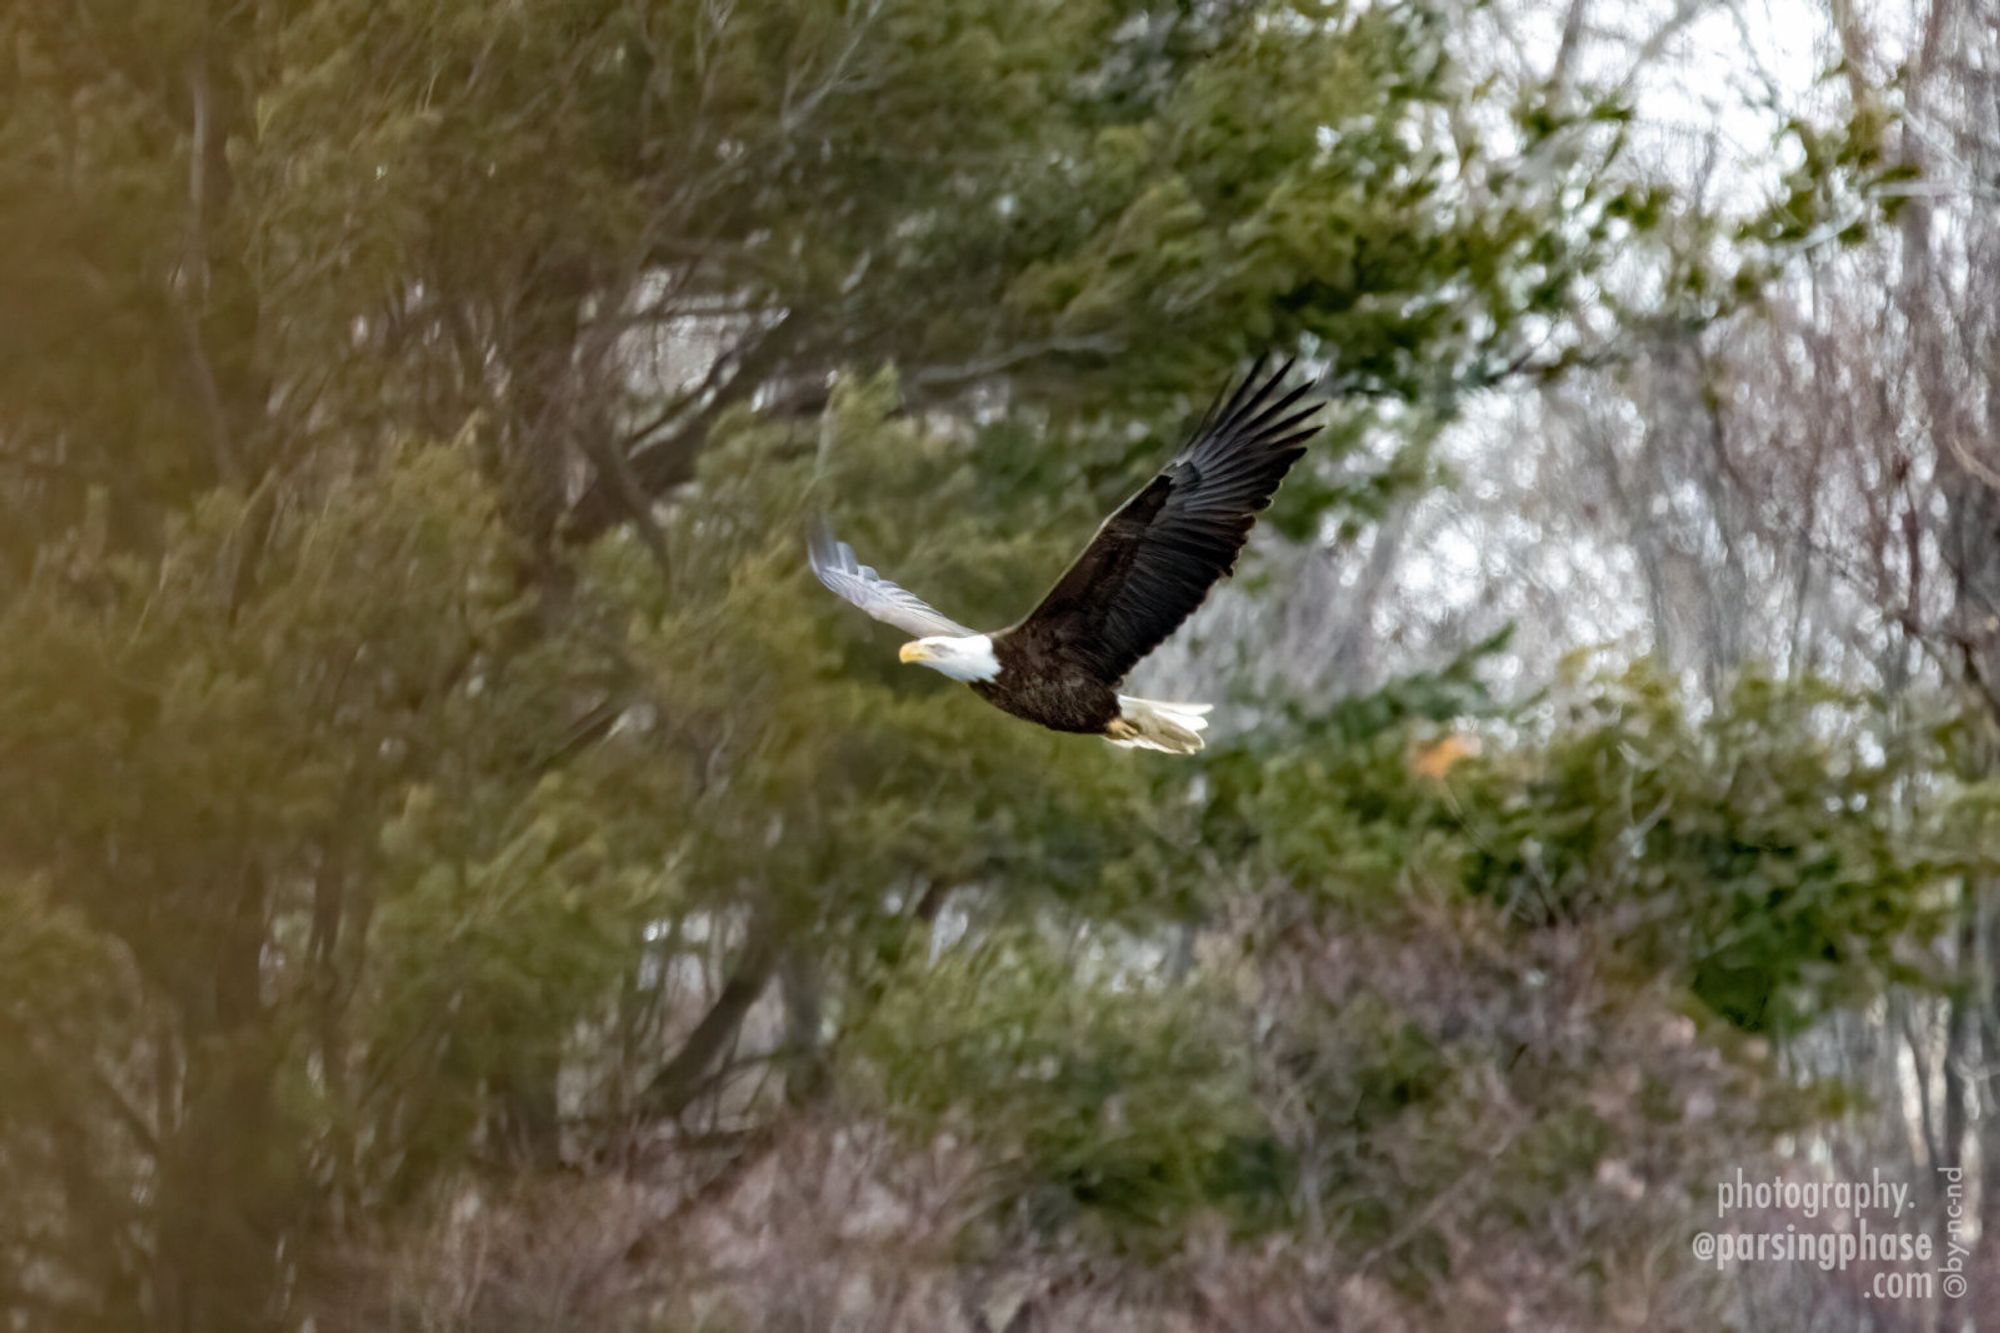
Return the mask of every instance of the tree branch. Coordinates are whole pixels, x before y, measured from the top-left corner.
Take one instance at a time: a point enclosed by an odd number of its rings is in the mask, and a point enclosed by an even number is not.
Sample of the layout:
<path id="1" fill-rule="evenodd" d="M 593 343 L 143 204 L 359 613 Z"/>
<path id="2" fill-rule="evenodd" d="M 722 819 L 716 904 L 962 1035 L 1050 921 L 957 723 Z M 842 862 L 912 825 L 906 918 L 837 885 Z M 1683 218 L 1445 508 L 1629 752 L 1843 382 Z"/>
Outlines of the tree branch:
<path id="1" fill-rule="evenodd" d="M 733 972 L 724 983 L 709 1010 L 696 1025 L 673 1058 L 655 1074 L 641 1097 L 642 1109 L 653 1115 L 672 1120 L 686 1110 L 706 1085 L 705 1074 L 736 1033 L 776 971 L 781 957 L 776 930 L 764 913 L 759 913 L 751 922 Z"/>

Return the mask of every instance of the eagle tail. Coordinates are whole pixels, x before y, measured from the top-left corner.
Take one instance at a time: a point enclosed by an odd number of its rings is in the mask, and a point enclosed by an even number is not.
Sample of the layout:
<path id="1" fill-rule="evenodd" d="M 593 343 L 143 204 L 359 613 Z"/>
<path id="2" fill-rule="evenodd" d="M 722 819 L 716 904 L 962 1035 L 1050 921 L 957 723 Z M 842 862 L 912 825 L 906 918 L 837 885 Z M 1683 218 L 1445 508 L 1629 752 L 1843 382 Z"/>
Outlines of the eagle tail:
<path id="1" fill-rule="evenodd" d="M 1104 735 L 1113 745 L 1148 749 L 1171 754 L 1190 754 L 1200 751 L 1204 744 L 1199 734 L 1207 725 L 1207 715 L 1213 707 L 1209 704 L 1169 703 L 1119 695 L 1120 715 L 1107 726 Z"/>

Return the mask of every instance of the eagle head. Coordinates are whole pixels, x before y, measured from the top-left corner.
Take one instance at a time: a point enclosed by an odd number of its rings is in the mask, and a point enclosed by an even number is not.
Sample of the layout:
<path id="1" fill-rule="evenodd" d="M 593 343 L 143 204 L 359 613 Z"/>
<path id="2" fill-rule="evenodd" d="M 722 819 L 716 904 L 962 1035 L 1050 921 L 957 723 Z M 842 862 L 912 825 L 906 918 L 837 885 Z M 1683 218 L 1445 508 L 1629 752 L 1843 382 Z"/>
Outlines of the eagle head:
<path id="1" fill-rule="evenodd" d="M 991 637 L 983 634 L 962 637 L 942 635 L 930 636 L 906 643 L 898 650 L 901 662 L 926 665 L 954 679 L 966 682 L 989 681 L 998 676 L 1000 669 Z"/>

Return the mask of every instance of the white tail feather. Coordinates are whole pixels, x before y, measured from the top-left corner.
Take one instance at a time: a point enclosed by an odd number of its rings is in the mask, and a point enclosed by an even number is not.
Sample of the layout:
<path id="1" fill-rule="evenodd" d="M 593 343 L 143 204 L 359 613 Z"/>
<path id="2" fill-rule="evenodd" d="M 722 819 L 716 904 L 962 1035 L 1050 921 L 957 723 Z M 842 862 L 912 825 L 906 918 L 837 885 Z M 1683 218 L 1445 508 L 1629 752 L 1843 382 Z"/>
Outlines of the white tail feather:
<path id="1" fill-rule="evenodd" d="M 1199 733 L 1206 728 L 1211 704 L 1168 703 L 1119 695 L 1120 715 L 1106 731 L 1106 737 L 1112 744 L 1128 748 L 1141 748 L 1175 754 L 1192 754 L 1204 748 Z"/>

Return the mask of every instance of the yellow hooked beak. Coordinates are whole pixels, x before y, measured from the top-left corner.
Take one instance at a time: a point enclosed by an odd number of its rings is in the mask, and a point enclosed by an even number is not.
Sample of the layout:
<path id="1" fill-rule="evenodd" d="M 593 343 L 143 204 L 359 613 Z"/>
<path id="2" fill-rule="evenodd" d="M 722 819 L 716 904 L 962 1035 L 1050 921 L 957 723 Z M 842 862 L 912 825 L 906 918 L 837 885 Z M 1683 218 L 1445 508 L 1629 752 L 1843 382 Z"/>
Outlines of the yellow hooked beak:
<path id="1" fill-rule="evenodd" d="M 899 658 L 901 662 L 906 663 L 923 662 L 931 659 L 932 655 L 931 648 L 919 641 L 912 641 L 902 645 L 899 651 Z"/>

